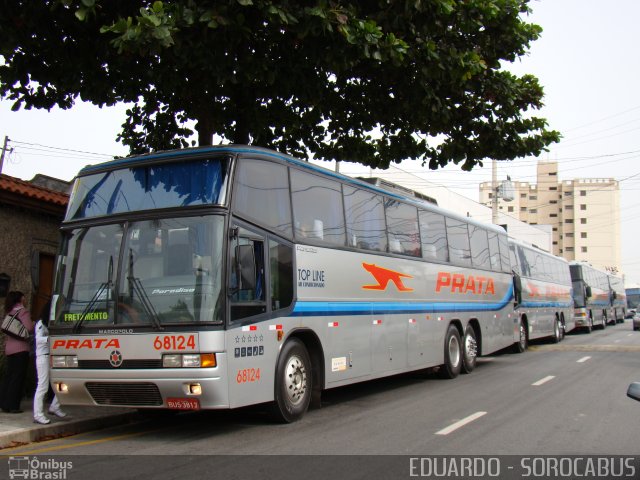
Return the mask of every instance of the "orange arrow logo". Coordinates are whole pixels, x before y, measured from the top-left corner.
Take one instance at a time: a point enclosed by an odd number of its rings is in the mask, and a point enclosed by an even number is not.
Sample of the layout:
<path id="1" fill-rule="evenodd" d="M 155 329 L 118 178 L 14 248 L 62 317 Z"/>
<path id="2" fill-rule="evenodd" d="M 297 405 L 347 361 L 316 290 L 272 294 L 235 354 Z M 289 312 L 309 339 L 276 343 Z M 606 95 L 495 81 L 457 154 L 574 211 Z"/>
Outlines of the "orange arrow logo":
<path id="1" fill-rule="evenodd" d="M 363 289 L 376 290 L 386 290 L 389 282 L 393 282 L 398 291 L 407 292 L 413 291 L 413 288 L 407 288 L 403 283 L 401 277 L 408 278 L 413 278 L 412 276 L 391 270 L 380 267 L 374 264 L 368 264 L 363 262 L 362 264 L 363 268 L 369 272 L 375 279 L 378 283 L 375 285 L 366 285 L 362 286 Z"/>

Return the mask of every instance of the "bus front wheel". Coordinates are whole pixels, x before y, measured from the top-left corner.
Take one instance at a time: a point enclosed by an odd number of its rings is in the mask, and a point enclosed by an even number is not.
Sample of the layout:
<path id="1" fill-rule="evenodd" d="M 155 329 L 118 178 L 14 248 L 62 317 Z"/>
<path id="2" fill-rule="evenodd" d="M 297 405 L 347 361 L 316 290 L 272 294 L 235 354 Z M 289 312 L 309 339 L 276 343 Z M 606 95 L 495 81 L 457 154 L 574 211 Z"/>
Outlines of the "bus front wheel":
<path id="1" fill-rule="evenodd" d="M 285 423 L 291 423 L 301 418 L 308 409 L 311 397 L 312 381 L 311 362 L 307 351 L 303 343 L 297 339 L 291 339 L 284 345 L 278 361 L 275 380 L 275 399 L 272 412 L 276 420 Z"/>
<path id="2" fill-rule="evenodd" d="M 461 370 L 462 364 L 462 353 L 460 333 L 453 323 L 448 328 L 444 344 L 444 364 L 440 366 L 438 373 L 441 378 L 450 379 L 457 377 Z"/>

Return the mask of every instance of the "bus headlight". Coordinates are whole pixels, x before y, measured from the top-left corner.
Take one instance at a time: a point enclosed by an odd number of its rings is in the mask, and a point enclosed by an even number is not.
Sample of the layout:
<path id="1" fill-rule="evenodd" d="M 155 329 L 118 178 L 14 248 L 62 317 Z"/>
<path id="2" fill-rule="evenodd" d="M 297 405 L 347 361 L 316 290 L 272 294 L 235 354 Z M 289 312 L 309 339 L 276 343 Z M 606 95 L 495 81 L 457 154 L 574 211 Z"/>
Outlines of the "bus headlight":
<path id="1" fill-rule="evenodd" d="M 215 353 L 204 353 L 200 354 L 164 354 L 162 358 L 163 368 L 211 368 L 216 367 L 217 363 L 216 360 Z"/>
<path id="2" fill-rule="evenodd" d="M 51 358 L 51 368 L 78 368 L 78 359 L 76 355 L 52 355 Z"/>

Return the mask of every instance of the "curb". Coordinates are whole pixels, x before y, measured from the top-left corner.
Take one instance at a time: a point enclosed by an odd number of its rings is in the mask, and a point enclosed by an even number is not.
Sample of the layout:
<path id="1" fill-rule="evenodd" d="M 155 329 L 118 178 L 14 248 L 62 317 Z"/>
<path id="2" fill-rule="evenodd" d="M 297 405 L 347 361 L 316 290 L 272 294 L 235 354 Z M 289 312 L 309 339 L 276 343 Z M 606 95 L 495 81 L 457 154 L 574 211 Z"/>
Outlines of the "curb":
<path id="1" fill-rule="evenodd" d="M 34 425 L 33 427 L 17 429 L 17 430 L 0 433 L 0 450 L 6 448 L 14 447 L 24 444 L 40 441 L 49 437 L 57 437 L 81 433 L 95 429 L 99 429 L 122 424 L 133 423 L 140 418 L 137 412 L 130 412 L 85 419 L 75 420 L 71 419 L 45 425 Z"/>

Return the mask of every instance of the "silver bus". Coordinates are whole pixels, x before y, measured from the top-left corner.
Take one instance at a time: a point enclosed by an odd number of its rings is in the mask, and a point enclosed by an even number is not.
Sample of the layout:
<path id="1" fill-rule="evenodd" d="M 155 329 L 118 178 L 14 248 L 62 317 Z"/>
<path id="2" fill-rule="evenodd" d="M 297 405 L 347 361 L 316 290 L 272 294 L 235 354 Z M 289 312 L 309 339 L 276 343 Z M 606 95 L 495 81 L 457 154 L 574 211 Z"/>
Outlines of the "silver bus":
<path id="1" fill-rule="evenodd" d="M 626 315 L 626 309 L 627 303 L 626 292 L 624 286 L 624 281 L 622 277 L 609 273 L 608 275 L 609 283 L 610 297 L 611 309 L 608 318 L 609 323 L 619 323 L 623 322 Z"/>
<path id="2" fill-rule="evenodd" d="M 303 416 L 312 400 L 319 403 L 321 390 L 434 366 L 441 376 L 451 378 L 474 369 L 477 357 L 508 347 L 519 339 L 519 328 L 513 316 L 513 287 L 506 231 L 444 210 L 428 202 L 376 187 L 270 150 L 244 146 L 222 146 L 173 151 L 122 159 L 84 168 L 77 176 L 61 231 L 63 240 L 56 268 L 55 294 L 50 323 L 51 379 L 62 404 L 186 410 L 234 408 L 267 402 L 278 419 L 289 423 Z"/>
<path id="3" fill-rule="evenodd" d="M 604 271 L 596 268 L 585 262 L 573 261 L 570 264 L 570 270 L 573 287 L 574 313 L 575 326 L 590 333 L 595 326 L 604 329 L 608 323 L 607 312 L 611 306 L 608 274 Z"/>
<path id="4" fill-rule="evenodd" d="M 574 329 L 575 325 L 573 314 L 572 285 L 568 262 L 564 259 L 553 255 L 538 248 L 509 238 L 509 244 L 512 268 L 514 273 L 515 303 L 515 310 L 520 322 L 522 337 L 518 348 L 522 349 L 526 348 L 527 342 L 532 339 L 550 337 L 556 342 L 560 342 L 566 333 Z"/>

